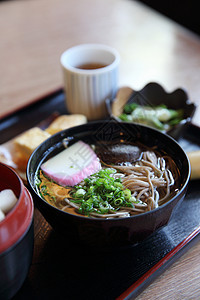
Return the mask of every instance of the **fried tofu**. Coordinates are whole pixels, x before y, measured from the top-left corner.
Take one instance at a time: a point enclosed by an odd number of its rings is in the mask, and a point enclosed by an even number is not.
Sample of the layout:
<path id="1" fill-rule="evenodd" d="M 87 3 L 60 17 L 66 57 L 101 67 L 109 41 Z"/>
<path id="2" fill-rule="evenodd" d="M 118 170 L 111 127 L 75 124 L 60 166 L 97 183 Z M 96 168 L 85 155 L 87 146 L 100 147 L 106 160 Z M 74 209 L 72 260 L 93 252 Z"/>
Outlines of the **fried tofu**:
<path id="1" fill-rule="evenodd" d="M 86 116 L 79 114 L 73 114 L 71 115 L 62 115 L 56 118 L 50 125 L 45 131 L 52 135 L 62 130 L 87 123 L 87 119 Z"/>
<path id="2" fill-rule="evenodd" d="M 19 136 L 14 139 L 14 143 L 16 147 L 17 151 L 19 151 L 21 155 L 23 155 L 30 156 L 33 151 L 44 141 L 51 136 L 48 132 L 42 130 L 38 127 L 33 127 L 33 128 L 25 132 Z"/>

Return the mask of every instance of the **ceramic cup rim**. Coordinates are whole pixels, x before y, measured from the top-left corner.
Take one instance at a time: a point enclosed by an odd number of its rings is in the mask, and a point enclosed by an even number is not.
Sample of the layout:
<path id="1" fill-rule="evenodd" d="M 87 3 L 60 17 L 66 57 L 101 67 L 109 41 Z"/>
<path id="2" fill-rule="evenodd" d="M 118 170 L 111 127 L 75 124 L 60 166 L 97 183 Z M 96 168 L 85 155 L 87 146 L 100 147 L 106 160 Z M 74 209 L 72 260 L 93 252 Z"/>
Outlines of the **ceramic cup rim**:
<path id="1" fill-rule="evenodd" d="M 63 52 L 60 58 L 60 62 L 63 68 L 77 74 L 84 74 L 89 75 L 94 74 L 105 73 L 111 70 L 119 65 L 120 60 L 120 56 L 117 50 L 114 48 L 110 46 L 102 44 L 88 43 L 90 44 L 82 44 L 75 46 L 72 47 Z M 68 60 L 73 53 L 78 52 L 76 53 L 80 53 L 83 51 L 96 51 L 96 52 L 100 51 L 110 53 L 108 54 L 112 56 L 111 62 L 109 64 L 104 67 L 96 69 L 80 69 L 68 62 Z"/>

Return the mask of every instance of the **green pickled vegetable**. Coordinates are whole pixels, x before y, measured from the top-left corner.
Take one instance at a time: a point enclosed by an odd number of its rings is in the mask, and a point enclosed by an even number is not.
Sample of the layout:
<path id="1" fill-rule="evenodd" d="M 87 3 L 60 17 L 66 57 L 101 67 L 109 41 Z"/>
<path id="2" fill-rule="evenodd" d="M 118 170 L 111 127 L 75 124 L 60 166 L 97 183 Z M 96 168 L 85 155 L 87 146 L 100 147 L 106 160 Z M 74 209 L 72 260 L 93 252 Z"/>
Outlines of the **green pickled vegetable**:
<path id="1" fill-rule="evenodd" d="M 154 107 L 146 106 L 142 106 L 135 103 L 129 103 L 131 104 L 126 104 L 124 107 L 123 112 L 119 117 L 122 121 L 140 123 L 153 127 L 162 131 L 165 131 L 170 129 L 171 127 L 176 125 L 180 123 L 183 118 L 183 114 L 184 114 L 183 110 L 177 110 L 169 109 L 163 104 Z"/>

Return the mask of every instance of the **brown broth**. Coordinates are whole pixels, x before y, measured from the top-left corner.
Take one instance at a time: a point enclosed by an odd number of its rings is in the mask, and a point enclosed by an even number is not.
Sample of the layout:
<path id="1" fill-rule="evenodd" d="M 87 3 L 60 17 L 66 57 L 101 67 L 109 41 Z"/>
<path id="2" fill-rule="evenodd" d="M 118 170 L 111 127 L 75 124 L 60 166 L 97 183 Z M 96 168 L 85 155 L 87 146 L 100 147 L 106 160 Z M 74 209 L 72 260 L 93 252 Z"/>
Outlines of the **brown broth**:
<path id="1" fill-rule="evenodd" d="M 76 67 L 79 69 L 83 69 L 86 70 L 97 69 L 106 67 L 107 65 L 100 63 L 85 63 L 87 64 L 83 64 Z"/>
<path id="2" fill-rule="evenodd" d="M 81 214 L 77 212 L 76 213 L 76 209 L 72 207 L 64 207 L 62 210 L 68 213 L 73 214 L 78 216 L 87 217 L 89 216 L 82 214 Z"/>

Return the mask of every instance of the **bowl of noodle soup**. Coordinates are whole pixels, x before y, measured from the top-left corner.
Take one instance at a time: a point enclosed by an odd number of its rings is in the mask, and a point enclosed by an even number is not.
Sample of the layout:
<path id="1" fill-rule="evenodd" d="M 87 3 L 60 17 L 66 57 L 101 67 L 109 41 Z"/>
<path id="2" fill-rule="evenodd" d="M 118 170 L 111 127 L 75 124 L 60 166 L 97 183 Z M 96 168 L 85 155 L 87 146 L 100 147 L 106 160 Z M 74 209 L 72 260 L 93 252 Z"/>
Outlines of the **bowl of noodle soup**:
<path id="1" fill-rule="evenodd" d="M 51 137 L 41 144 L 32 154 L 27 165 L 27 180 L 36 205 L 45 218 L 56 231 L 67 239 L 70 243 L 93 247 L 108 247 L 133 245 L 143 240 L 157 230 L 168 224 L 175 208 L 180 204 L 186 193 L 190 175 L 190 166 L 188 158 L 184 151 L 173 138 L 155 129 L 146 126 L 111 120 L 107 121 L 98 121 L 71 128 L 60 132 Z M 76 173 L 76 167 L 81 158 L 84 162 L 86 158 L 91 163 Z M 59 173 L 61 163 L 63 169 L 68 168 L 65 175 Z M 80 158 L 75 159 L 75 152 L 79 153 Z M 69 157 L 73 163 L 69 167 L 68 163 Z"/>

